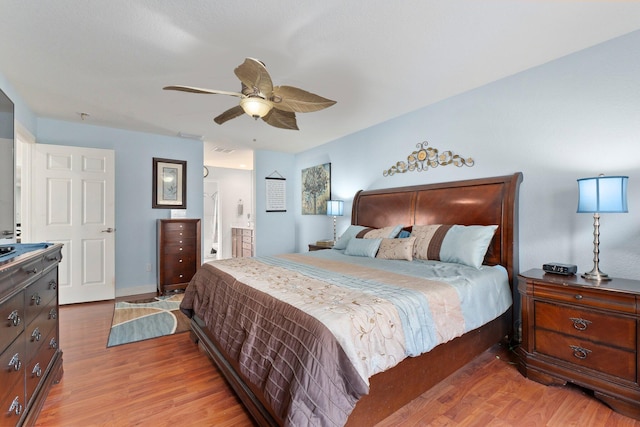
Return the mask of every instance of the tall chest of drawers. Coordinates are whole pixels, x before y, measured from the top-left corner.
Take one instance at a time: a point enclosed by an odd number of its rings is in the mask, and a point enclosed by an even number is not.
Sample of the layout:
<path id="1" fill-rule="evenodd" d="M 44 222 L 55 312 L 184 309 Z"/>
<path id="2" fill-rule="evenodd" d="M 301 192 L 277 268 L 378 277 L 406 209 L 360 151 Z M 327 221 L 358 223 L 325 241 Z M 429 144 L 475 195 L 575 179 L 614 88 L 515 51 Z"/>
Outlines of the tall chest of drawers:
<path id="1" fill-rule="evenodd" d="M 191 279 L 201 264 L 201 230 L 200 219 L 162 219 L 157 221 L 158 271 L 158 292 L 162 294 L 186 288 Z"/>
<path id="2" fill-rule="evenodd" d="M 638 350 L 640 339 L 640 281 L 619 279 L 599 283 L 585 280 L 577 276 L 564 276 L 549 274 L 536 268 L 521 274 L 518 279 L 518 288 L 522 301 L 522 345 L 519 349 L 519 370 L 525 376 L 540 383 L 562 385 L 568 382 L 593 390 L 594 396 L 624 415 L 640 419 L 640 354 Z"/>
<path id="3" fill-rule="evenodd" d="M 58 382 L 62 375 L 62 353 L 59 344 L 58 301 L 58 265 L 61 259 L 61 245 L 52 245 L 45 249 L 40 249 L 27 252 L 0 264 L 0 319 L 2 323 L 0 330 L 0 403 L 1 413 L 0 426 L 30 425 L 34 423 L 41 408 L 51 385 Z"/>

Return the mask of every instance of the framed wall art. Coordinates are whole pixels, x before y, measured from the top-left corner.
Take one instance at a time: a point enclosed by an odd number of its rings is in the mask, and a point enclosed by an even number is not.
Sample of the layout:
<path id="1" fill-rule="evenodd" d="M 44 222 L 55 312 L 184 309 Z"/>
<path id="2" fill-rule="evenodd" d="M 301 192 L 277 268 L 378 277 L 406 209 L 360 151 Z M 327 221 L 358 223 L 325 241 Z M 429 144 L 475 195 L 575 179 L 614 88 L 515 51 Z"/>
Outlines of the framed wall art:
<path id="1" fill-rule="evenodd" d="M 327 202 L 331 197 L 331 163 L 327 163 L 302 170 L 302 215 L 326 215 Z"/>
<path id="2" fill-rule="evenodd" d="M 186 209 L 186 170 L 187 166 L 185 161 L 157 158 L 153 158 L 153 192 L 152 208 L 182 209 Z"/>

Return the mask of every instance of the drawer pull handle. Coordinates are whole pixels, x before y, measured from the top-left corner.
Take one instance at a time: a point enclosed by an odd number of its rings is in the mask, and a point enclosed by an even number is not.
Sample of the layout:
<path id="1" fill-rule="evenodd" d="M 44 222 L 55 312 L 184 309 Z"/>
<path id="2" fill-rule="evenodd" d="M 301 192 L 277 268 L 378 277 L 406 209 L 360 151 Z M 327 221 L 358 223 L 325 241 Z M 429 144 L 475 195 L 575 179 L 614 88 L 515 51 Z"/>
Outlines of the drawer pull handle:
<path id="1" fill-rule="evenodd" d="M 31 335 L 32 339 L 32 341 L 40 341 L 41 337 L 41 332 L 40 332 L 38 327 L 36 327 L 33 331 Z"/>
<path id="2" fill-rule="evenodd" d="M 18 310 L 13 310 L 8 317 L 8 319 L 10 322 L 10 324 L 14 326 L 18 326 L 21 322 L 21 319 Z"/>
<path id="3" fill-rule="evenodd" d="M 9 410 L 10 414 L 11 412 L 16 413 L 14 414 L 18 416 L 21 415 L 23 409 L 23 405 L 19 403 L 19 396 L 16 396 L 10 406 Z"/>
<path id="4" fill-rule="evenodd" d="M 35 301 L 35 305 L 40 305 L 41 301 L 41 297 L 36 293 L 37 294 L 32 295 L 31 299 L 34 303 Z"/>
<path id="5" fill-rule="evenodd" d="M 42 370 L 39 364 L 37 362 L 32 371 L 32 375 L 34 375 L 39 378 L 42 374 Z"/>
<path id="6" fill-rule="evenodd" d="M 591 350 L 579 346 L 571 345 L 570 346 L 570 347 L 573 351 L 573 356 L 579 359 L 583 360 L 587 358 L 588 354 L 592 352 Z"/>
<path id="7" fill-rule="evenodd" d="M 16 353 L 11 359 L 8 365 L 11 369 L 12 367 L 14 371 L 18 371 L 21 369 L 22 363 L 20 360 L 19 355 L 19 353 Z"/>
<path id="8" fill-rule="evenodd" d="M 583 331 L 587 330 L 589 324 L 593 323 L 592 322 L 588 320 L 580 318 L 568 318 L 573 322 L 573 326 L 576 330 Z"/>
<path id="9" fill-rule="evenodd" d="M 57 282 L 55 280 L 51 280 L 49 283 L 49 288 L 50 290 L 54 290 L 57 289 Z"/>
<path id="10" fill-rule="evenodd" d="M 55 308 L 52 308 L 49 313 L 49 319 L 51 319 L 55 320 L 57 317 L 57 312 Z"/>
<path id="11" fill-rule="evenodd" d="M 49 345 L 50 348 L 52 349 L 56 349 L 58 346 L 57 342 L 55 338 L 51 338 Z"/>
<path id="12" fill-rule="evenodd" d="M 580 294 L 577 294 L 573 297 L 577 300 L 582 300 L 583 298 L 584 297 Z"/>
<path id="13" fill-rule="evenodd" d="M 23 270 L 25 273 L 30 274 L 37 274 L 37 267 L 36 269 L 35 267 L 30 269 L 24 270 Z"/>

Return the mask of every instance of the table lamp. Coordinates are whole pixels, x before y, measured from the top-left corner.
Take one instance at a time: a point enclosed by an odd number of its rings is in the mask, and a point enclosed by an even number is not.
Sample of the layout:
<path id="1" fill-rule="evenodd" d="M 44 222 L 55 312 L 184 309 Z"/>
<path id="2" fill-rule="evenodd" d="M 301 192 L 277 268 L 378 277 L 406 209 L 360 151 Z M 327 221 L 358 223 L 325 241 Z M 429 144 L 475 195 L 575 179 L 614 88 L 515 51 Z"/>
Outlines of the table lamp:
<path id="1" fill-rule="evenodd" d="M 593 269 L 589 272 L 582 274 L 582 277 L 589 280 L 602 281 L 606 281 L 611 280 L 608 275 L 600 271 L 599 266 L 599 223 L 600 213 L 624 213 L 628 212 L 627 201 L 627 188 L 628 176 L 606 176 L 602 175 L 595 177 L 578 179 L 579 193 L 577 213 L 594 213 L 594 259 L 593 257 L 594 264 Z"/>
<path id="2" fill-rule="evenodd" d="M 335 245 L 336 239 L 336 222 L 337 216 L 343 216 L 343 208 L 344 202 L 341 200 L 328 200 L 327 203 L 327 210 L 326 214 L 329 216 L 333 216 L 333 241 Z"/>

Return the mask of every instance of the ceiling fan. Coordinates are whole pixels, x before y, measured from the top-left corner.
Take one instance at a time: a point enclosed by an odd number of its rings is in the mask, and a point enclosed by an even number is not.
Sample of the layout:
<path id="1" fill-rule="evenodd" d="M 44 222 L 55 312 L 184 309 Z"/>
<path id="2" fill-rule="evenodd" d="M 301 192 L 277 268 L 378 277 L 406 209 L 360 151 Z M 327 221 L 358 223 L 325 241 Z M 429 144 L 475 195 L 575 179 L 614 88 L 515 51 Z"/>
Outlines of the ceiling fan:
<path id="1" fill-rule="evenodd" d="M 246 58 L 242 64 L 235 68 L 234 72 L 241 82 L 241 92 L 224 91 L 177 85 L 164 87 L 163 90 L 172 90 L 204 94 L 217 94 L 234 96 L 240 98 L 240 104 L 231 108 L 214 118 L 215 123 L 222 124 L 229 120 L 240 116 L 245 113 L 256 119 L 261 118 L 270 125 L 278 128 L 298 130 L 295 113 L 303 113 L 317 111 L 333 105 L 337 102 L 298 88 L 290 86 L 274 86 L 265 66 L 261 61 L 251 58 Z"/>

